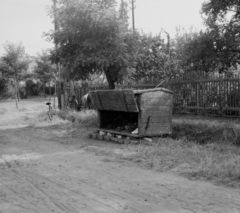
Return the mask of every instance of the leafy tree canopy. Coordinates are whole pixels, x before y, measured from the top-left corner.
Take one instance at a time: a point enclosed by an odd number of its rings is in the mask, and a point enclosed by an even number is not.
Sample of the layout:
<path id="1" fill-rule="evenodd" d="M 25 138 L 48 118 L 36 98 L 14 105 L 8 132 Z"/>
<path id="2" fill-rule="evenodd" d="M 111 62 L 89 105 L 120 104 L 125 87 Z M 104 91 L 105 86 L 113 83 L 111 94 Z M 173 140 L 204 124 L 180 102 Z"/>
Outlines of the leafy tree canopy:
<path id="1" fill-rule="evenodd" d="M 29 56 L 25 53 L 25 50 L 22 44 L 7 43 L 4 45 L 5 53 L 0 59 L 0 70 L 2 73 L 3 77 L 9 79 L 9 78 L 13 78 L 17 81 L 22 80 L 26 74 L 30 60 Z"/>
<path id="2" fill-rule="evenodd" d="M 52 9 L 52 15 L 55 11 L 55 17 L 57 17 L 59 29 L 55 32 L 51 32 L 47 35 L 50 40 L 55 41 L 58 48 L 52 52 L 51 61 L 58 62 L 71 74 L 70 77 L 76 76 L 80 79 L 87 79 L 90 74 L 104 72 L 108 81 L 110 88 L 115 88 L 114 83 L 118 81 L 125 73 L 125 68 L 131 64 L 131 56 L 129 46 L 127 42 L 132 35 L 126 28 L 126 14 L 123 10 L 127 8 L 122 4 L 121 10 L 117 12 L 115 0 L 93 0 L 89 1 L 81 0 L 59 0 L 54 11 Z"/>
<path id="3" fill-rule="evenodd" d="M 183 31 L 179 29 L 178 28 L 176 37 L 174 41 L 174 46 L 175 44 L 177 58 L 180 65 L 179 66 L 185 73 L 187 72 L 191 72 L 195 71 L 196 72 L 200 71 L 209 72 L 215 71 L 215 70 L 218 66 L 219 62 L 216 59 L 216 52 L 214 47 L 214 43 L 211 35 L 207 32 L 200 31 L 200 32 L 192 30 L 191 28 L 187 33 L 184 29 Z"/>
<path id="4" fill-rule="evenodd" d="M 230 14 L 231 18 L 230 17 L 231 21 L 236 21 L 238 22 L 240 18 L 240 2 L 237 0 L 211 0 L 203 4 L 202 11 L 204 13 L 209 16 L 211 16 L 214 20 L 226 18 L 226 16 Z"/>
<path id="5" fill-rule="evenodd" d="M 36 65 L 34 69 L 34 73 L 36 78 L 39 79 L 41 83 L 45 85 L 46 83 L 50 83 L 52 80 L 56 79 L 57 71 L 56 67 L 55 66 L 51 64 L 50 57 L 50 56 L 47 51 L 42 51 L 40 54 L 39 52 L 36 58 Z"/>
<path id="6" fill-rule="evenodd" d="M 175 76 L 179 73 L 179 63 L 174 45 L 172 45 L 172 41 L 168 33 L 164 32 L 164 34 L 160 33 L 159 35 L 154 36 L 150 34 L 141 34 L 137 32 L 135 34 L 135 72 L 133 72 L 132 76 L 135 80 L 139 80 L 142 78 L 147 76 L 152 77 L 156 77 L 159 79 L 169 79 Z"/>
<path id="7" fill-rule="evenodd" d="M 220 70 L 226 72 L 230 67 L 235 66 L 240 63 L 240 33 L 239 35 L 240 27 L 240 1 L 236 0 L 211 0 L 203 4 L 202 9 L 202 13 L 206 15 L 205 21 L 207 28 L 207 33 L 208 37 L 212 40 L 213 47 L 215 52 L 214 56 Z"/>

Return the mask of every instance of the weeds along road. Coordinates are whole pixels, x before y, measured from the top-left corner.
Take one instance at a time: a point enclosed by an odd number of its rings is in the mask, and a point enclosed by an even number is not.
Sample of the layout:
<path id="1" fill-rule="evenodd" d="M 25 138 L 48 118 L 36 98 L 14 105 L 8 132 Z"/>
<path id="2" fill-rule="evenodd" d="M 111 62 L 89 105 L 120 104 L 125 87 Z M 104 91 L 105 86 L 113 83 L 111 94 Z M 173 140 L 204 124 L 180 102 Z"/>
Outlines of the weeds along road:
<path id="1" fill-rule="evenodd" d="M 240 190 L 217 186 L 201 181 L 193 181 L 167 173 L 162 173 L 141 168 L 135 164 L 124 159 L 124 155 L 131 155 L 127 147 L 114 144 L 86 139 L 86 130 L 73 128 L 71 123 L 56 120 L 51 124 L 45 121 L 38 123 L 29 122 L 36 114 L 26 110 L 18 119 L 18 126 L 15 122 L 2 125 L 0 129 L 0 213 L 93 213 L 133 213 L 190 212 L 213 212 L 240 213 Z"/>

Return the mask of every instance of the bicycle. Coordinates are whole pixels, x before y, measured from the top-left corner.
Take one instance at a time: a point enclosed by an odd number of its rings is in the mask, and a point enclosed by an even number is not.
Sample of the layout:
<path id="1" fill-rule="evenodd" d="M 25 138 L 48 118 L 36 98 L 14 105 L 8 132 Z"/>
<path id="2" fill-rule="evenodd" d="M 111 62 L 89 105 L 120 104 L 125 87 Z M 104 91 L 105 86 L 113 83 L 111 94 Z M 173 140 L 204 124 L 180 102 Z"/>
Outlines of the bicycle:
<path id="1" fill-rule="evenodd" d="M 51 104 L 52 103 L 48 102 L 46 104 L 48 107 L 48 112 L 47 112 L 50 122 L 52 121 L 53 115 L 53 110 L 51 106 Z"/>

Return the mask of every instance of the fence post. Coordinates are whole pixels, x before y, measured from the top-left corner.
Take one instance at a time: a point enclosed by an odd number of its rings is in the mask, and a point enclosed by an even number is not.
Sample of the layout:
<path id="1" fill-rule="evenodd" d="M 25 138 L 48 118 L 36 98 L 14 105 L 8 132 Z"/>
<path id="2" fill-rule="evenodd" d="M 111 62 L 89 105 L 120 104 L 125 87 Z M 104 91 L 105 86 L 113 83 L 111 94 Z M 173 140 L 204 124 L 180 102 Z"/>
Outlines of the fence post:
<path id="1" fill-rule="evenodd" d="M 58 108 L 61 109 L 61 85 L 60 81 L 57 81 L 57 90 L 58 104 Z"/>
<path id="2" fill-rule="evenodd" d="M 64 89 L 65 91 L 64 84 L 62 81 L 61 83 L 60 95 L 61 99 L 61 110 L 65 109 L 64 108 L 65 98 L 64 92 L 65 93 Z"/>
<path id="3" fill-rule="evenodd" d="M 196 106 L 198 107 L 196 111 L 198 114 L 199 110 L 199 96 L 200 98 L 199 93 L 199 88 L 200 90 L 199 86 L 199 82 L 195 82 L 196 86 Z"/>

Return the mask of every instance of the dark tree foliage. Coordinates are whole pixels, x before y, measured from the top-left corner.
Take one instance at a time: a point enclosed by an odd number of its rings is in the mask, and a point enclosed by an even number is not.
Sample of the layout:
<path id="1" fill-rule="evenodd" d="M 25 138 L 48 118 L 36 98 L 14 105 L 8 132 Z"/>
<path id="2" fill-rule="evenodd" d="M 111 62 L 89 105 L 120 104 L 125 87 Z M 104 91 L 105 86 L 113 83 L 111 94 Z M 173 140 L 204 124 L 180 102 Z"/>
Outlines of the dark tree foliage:
<path id="1" fill-rule="evenodd" d="M 215 53 L 214 56 L 217 64 L 218 61 L 219 72 L 223 71 L 226 72 L 230 67 L 235 66 L 240 62 L 240 18 L 240 1 L 236 0 L 211 0 L 203 4 L 202 9 L 202 13 L 206 15 L 205 21 L 207 28 L 207 33 L 212 41 L 214 48 Z"/>
<path id="2" fill-rule="evenodd" d="M 127 30 L 128 28 L 128 18 L 129 20 L 128 11 L 128 3 L 126 1 L 122 0 L 121 1 L 119 9 L 119 16 L 120 20 L 124 23 L 122 24 L 123 26 L 123 30 Z"/>
<path id="3" fill-rule="evenodd" d="M 166 80 L 174 77 L 179 74 L 180 67 L 179 66 L 179 62 L 176 54 L 176 50 L 170 38 L 169 34 L 165 32 L 161 34 L 154 36 L 150 34 L 141 34 L 135 31 L 134 46 L 135 50 L 134 59 L 135 64 L 134 69 L 135 69 L 132 74 L 132 78 L 136 80 L 140 80 L 141 78 L 148 77 L 155 77 L 159 79 Z"/>
<path id="4" fill-rule="evenodd" d="M 30 61 L 28 56 L 25 54 L 25 50 L 23 46 L 21 44 L 7 43 L 4 46 L 5 52 L 3 55 L 0 59 L 0 70 L 2 73 L 3 77 L 7 79 L 12 78 L 16 80 L 17 82 L 24 79 Z"/>
<path id="5" fill-rule="evenodd" d="M 45 91 L 45 86 L 48 82 L 48 84 L 56 78 L 56 73 L 57 71 L 55 66 L 51 64 L 50 57 L 50 55 L 45 51 L 41 51 L 43 52 L 39 53 L 36 59 L 36 65 L 34 69 L 35 78 L 40 81 L 43 86 Z"/>
<path id="6" fill-rule="evenodd" d="M 210 0 L 203 4 L 202 11 L 206 14 L 210 16 L 215 20 L 216 20 L 219 18 L 223 18 L 230 13 L 231 13 L 232 16 L 231 21 L 235 21 L 239 20 L 240 16 L 240 1 L 238 0 Z"/>
<path id="7" fill-rule="evenodd" d="M 37 96 L 39 93 L 39 87 L 40 87 L 39 83 L 34 81 L 35 80 L 29 79 L 28 79 L 25 84 L 26 84 L 26 91 L 27 95 L 32 95 Z"/>
<path id="8" fill-rule="evenodd" d="M 174 41 L 174 43 L 176 50 L 176 54 L 179 62 L 179 66 L 184 72 L 201 71 L 210 72 L 215 71 L 215 69 L 219 66 L 219 62 L 216 58 L 216 52 L 211 34 L 207 32 L 201 32 L 203 31 L 198 32 L 194 31 L 186 32 L 187 31 L 181 32 L 179 31 Z"/>
<path id="9" fill-rule="evenodd" d="M 6 90 L 7 90 L 7 86 L 8 82 L 5 78 L 0 78 L 0 96 L 5 94 Z"/>
<path id="10" fill-rule="evenodd" d="M 52 56 L 51 58 L 54 63 L 59 62 L 67 72 L 71 73 L 70 77 L 75 77 L 75 79 L 88 79 L 91 74 L 104 72 L 109 84 L 109 88 L 113 89 L 115 87 L 115 83 L 119 81 L 125 73 L 126 67 L 130 65 L 131 61 L 131 56 L 128 42 L 130 35 L 126 28 L 126 15 L 124 11 L 125 4 L 123 4 L 120 11 L 116 10 L 116 0 L 93 0 L 89 1 L 81 0 L 59 0 L 56 6 L 56 10 L 51 11 L 53 12 L 58 21 L 59 29 L 55 32 L 48 33 L 48 38 L 53 41 L 55 41 L 58 48 L 52 52 Z"/>

